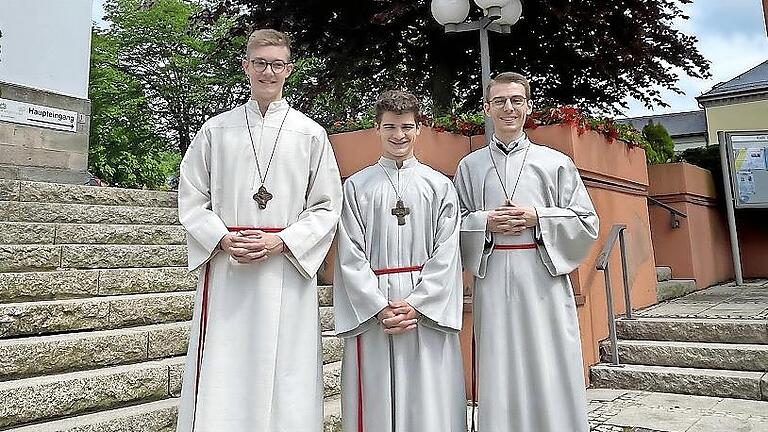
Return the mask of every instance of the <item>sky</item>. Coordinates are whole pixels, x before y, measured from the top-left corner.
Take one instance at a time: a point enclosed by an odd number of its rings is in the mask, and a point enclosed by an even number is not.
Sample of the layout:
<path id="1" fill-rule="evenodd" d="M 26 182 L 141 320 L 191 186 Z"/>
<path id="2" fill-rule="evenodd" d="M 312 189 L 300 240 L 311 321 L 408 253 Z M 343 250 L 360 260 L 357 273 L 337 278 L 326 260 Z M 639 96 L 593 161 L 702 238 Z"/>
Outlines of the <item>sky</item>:
<path id="1" fill-rule="evenodd" d="M 761 0 L 694 0 L 693 4 L 686 5 L 683 10 L 690 16 L 690 20 L 681 20 L 675 23 L 675 27 L 687 34 L 697 36 L 697 47 L 704 57 L 711 62 L 710 71 L 712 77 L 706 80 L 690 78 L 680 70 L 678 86 L 686 94 L 680 95 L 670 91 L 662 91 L 662 97 L 671 107 L 656 107 L 652 111 L 633 99 L 625 100 L 631 109 L 626 113 L 629 117 L 687 111 L 699 109 L 695 97 L 711 89 L 715 84 L 729 80 L 754 67 L 768 59 L 768 37 L 763 16 Z"/>
<path id="2" fill-rule="evenodd" d="M 697 48 L 711 63 L 710 71 L 713 77 L 705 80 L 691 78 L 678 70 L 678 87 L 684 92 L 682 96 L 667 90 L 662 90 L 662 97 L 670 107 L 655 107 L 651 110 L 638 101 L 631 99 L 624 100 L 630 106 L 625 115 L 629 117 L 687 111 L 699 109 L 695 97 L 709 90 L 717 83 L 727 81 L 750 69 L 768 59 L 768 37 L 763 16 L 761 0 L 696 0 L 691 4 L 683 6 L 684 12 L 690 16 L 690 20 L 679 20 L 673 25 L 683 32 L 698 37 Z M 93 17 L 98 24 L 101 20 L 104 0 L 94 0 Z"/>

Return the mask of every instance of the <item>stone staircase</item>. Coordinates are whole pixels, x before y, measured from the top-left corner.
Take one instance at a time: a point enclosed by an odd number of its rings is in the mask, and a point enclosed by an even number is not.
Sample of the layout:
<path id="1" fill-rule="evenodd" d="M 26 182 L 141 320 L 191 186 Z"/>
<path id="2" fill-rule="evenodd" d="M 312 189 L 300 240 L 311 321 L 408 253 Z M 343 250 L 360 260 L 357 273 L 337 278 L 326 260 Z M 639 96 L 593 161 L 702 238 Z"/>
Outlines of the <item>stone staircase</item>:
<path id="1" fill-rule="evenodd" d="M 659 305 L 648 309 L 659 311 L 664 307 L 678 312 L 672 314 L 646 313 L 640 312 L 634 320 L 617 319 L 618 350 L 621 367 L 611 366 L 610 345 L 608 341 L 601 345 L 601 357 L 603 362 L 590 368 L 591 385 L 596 388 L 609 388 L 768 401 L 768 319 L 751 317 L 748 313 L 739 317 L 725 305 L 711 307 L 718 300 L 733 296 L 734 288 L 710 293 L 700 291 L 676 302 Z M 681 281 L 682 288 L 671 288 L 665 291 L 676 294 L 666 298 L 675 298 L 695 289 L 690 282 Z M 768 287 L 764 292 L 752 299 L 768 308 Z M 660 281 L 670 282 L 669 273 L 663 268 L 657 271 Z M 736 303 L 733 308 L 744 307 L 741 303 Z"/>
<path id="2" fill-rule="evenodd" d="M 178 223 L 175 194 L 171 193 L 0 180 L 0 402 L 0 431 L 31 432 L 82 432 L 175 431 L 176 405 L 180 391 L 197 275 L 187 273 L 184 231 Z M 319 287 L 320 312 L 323 338 L 326 432 L 340 431 L 340 379 L 341 341 L 329 334 L 333 327 L 331 287 Z"/>
<path id="3" fill-rule="evenodd" d="M 696 290 L 696 281 L 691 279 L 672 279 L 672 269 L 669 267 L 662 266 L 656 267 L 657 279 L 657 301 L 664 301 L 683 296 Z"/>

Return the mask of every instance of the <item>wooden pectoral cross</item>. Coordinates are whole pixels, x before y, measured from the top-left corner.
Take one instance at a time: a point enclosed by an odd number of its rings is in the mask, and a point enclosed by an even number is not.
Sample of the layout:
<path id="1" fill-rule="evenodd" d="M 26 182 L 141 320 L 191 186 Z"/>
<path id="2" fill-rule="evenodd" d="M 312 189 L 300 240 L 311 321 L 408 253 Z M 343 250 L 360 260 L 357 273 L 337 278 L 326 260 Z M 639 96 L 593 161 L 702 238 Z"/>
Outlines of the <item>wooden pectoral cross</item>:
<path id="1" fill-rule="evenodd" d="M 257 202 L 259 209 L 265 209 L 268 202 L 270 200 L 274 197 L 272 194 L 268 192 L 263 184 L 253 196 L 253 199 Z"/>
<path id="2" fill-rule="evenodd" d="M 397 217 L 398 221 L 398 225 L 405 225 L 405 216 L 410 215 L 410 209 L 404 206 L 403 202 L 400 198 L 396 204 L 395 208 L 392 208 L 391 213 L 393 216 Z"/>

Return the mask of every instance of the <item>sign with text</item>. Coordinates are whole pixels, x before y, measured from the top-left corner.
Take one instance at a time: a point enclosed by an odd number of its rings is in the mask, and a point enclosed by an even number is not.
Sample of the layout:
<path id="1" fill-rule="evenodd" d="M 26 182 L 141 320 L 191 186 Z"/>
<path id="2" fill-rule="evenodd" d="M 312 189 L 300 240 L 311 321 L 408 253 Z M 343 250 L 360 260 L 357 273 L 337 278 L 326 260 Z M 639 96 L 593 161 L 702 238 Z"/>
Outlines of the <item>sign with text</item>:
<path id="1" fill-rule="evenodd" d="M 77 120 L 78 116 L 77 112 L 48 107 L 5 99 L 0 99 L 0 121 L 4 121 L 22 124 L 42 127 L 71 132 L 77 132 Z"/>

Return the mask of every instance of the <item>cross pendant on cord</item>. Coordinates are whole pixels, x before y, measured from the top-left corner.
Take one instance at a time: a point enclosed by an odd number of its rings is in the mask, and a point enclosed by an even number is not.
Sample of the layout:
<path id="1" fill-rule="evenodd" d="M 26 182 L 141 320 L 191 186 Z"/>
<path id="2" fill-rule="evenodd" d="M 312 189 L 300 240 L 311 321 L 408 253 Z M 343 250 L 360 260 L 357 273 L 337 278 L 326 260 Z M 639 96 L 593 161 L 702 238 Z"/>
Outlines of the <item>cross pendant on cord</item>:
<path id="1" fill-rule="evenodd" d="M 274 197 L 272 194 L 268 192 L 263 184 L 253 196 L 253 199 L 257 202 L 259 209 L 265 209 L 268 202 L 270 200 Z"/>
<path id="2" fill-rule="evenodd" d="M 391 213 L 393 216 L 397 217 L 398 221 L 398 225 L 405 225 L 405 216 L 410 215 L 410 209 L 404 206 L 403 202 L 400 198 L 396 204 L 395 208 L 392 208 Z"/>

